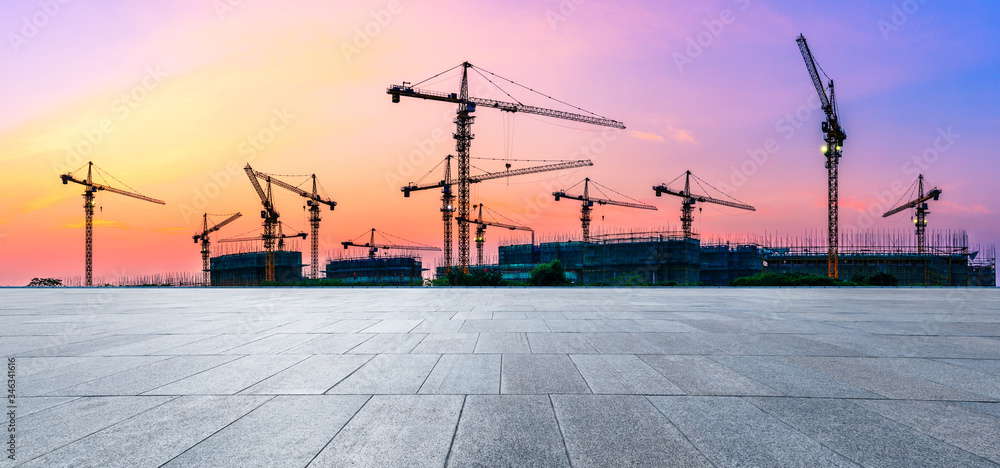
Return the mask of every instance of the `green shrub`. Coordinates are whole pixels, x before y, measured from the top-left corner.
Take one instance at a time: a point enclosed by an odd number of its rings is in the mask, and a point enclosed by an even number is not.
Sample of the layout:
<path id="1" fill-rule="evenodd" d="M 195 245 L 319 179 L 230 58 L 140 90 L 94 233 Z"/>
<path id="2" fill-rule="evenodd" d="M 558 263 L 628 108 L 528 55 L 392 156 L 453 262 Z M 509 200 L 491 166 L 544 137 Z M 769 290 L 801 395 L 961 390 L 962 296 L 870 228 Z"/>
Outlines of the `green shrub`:
<path id="1" fill-rule="evenodd" d="M 735 279 L 732 283 L 733 286 L 854 286 L 854 283 L 824 276 L 816 275 L 808 275 L 800 273 L 763 273 L 757 275 Z"/>
<path id="2" fill-rule="evenodd" d="M 568 282 L 566 278 L 564 266 L 558 258 L 549 263 L 539 265 L 532 271 L 531 275 L 530 284 L 537 286 L 557 286 L 566 285 Z"/>

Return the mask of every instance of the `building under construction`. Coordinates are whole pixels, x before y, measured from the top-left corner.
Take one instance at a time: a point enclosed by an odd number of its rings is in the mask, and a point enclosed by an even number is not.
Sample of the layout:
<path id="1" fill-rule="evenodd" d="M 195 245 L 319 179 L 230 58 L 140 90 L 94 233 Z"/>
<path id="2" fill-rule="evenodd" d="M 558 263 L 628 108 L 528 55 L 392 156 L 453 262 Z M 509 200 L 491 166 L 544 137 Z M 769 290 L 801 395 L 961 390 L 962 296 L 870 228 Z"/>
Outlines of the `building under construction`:
<path id="1" fill-rule="evenodd" d="M 325 272 L 326 279 L 335 279 L 347 284 L 398 286 L 422 285 L 423 279 L 422 275 L 424 270 L 420 258 L 416 256 L 396 256 L 374 257 L 362 256 L 364 257 L 346 258 L 327 261 Z"/>
<path id="2" fill-rule="evenodd" d="M 570 280 L 582 284 L 651 284 L 672 282 L 677 284 L 728 285 L 735 279 L 762 273 L 796 273 L 825 275 L 827 271 L 827 246 L 809 239 L 743 239 L 739 242 L 714 241 L 702 245 L 696 234 L 688 237 L 681 231 L 655 231 L 593 235 L 589 243 L 571 241 L 542 243 L 536 246 L 525 244 L 499 246 L 499 263 L 486 268 L 503 273 L 505 279 L 524 281 L 536 265 L 558 259 L 563 263 Z M 944 232 L 931 235 L 922 249 L 912 245 L 911 237 L 901 233 L 863 233 L 842 236 L 839 263 L 840 279 L 884 273 L 894 276 L 901 286 L 996 286 L 996 256 L 994 247 L 970 248 L 965 232 Z"/>
<path id="3" fill-rule="evenodd" d="M 257 286 L 264 282 L 266 277 L 267 252 L 258 249 L 243 251 L 236 249 L 227 249 L 231 253 L 226 253 L 210 258 L 210 278 L 212 286 Z M 273 252 L 274 257 L 275 279 L 276 283 L 291 283 L 303 281 L 302 270 L 304 266 L 301 252 L 294 250 L 277 250 Z"/>

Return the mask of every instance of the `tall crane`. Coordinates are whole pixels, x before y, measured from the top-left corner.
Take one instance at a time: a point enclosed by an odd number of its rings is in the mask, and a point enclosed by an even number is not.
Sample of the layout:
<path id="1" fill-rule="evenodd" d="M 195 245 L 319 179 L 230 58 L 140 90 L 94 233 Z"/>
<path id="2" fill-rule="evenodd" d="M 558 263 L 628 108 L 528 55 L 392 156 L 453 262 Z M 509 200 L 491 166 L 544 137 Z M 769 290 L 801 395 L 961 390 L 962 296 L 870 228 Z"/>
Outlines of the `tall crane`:
<path id="1" fill-rule="evenodd" d="M 237 212 L 220 222 L 209 227 L 208 213 L 204 213 L 202 231 L 192 236 L 195 243 L 201 242 L 201 249 L 203 268 L 203 286 L 210 286 L 210 234 L 219 230 L 223 227 L 231 223 L 242 216 L 241 213 Z"/>
<path id="2" fill-rule="evenodd" d="M 649 210 L 658 210 L 655 206 L 643 203 L 633 199 L 633 203 L 602 198 L 591 197 L 589 194 L 589 187 L 592 182 L 589 178 L 585 178 L 582 182 L 584 183 L 583 195 L 569 195 L 564 191 L 552 192 L 556 202 L 563 198 L 578 200 L 582 201 L 581 218 L 583 234 L 583 242 L 587 243 L 590 239 L 591 210 L 595 203 L 599 205 L 609 205 L 626 207 Z M 618 193 L 603 185 L 593 182 L 598 189 L 603 188 L 623 196 L 622 194 Z M 580 184 L 578 183 L 570 187 L 570 189 Z"/>
<path id="3" fill-rule="evenodd" d="M 458 223 L 465 223 L 476 224 L 476 235 L 475 239 L 477 252 L 477 265 L 483 265 L 483 248 L 485 241 L 485 231 L 487 226 L 491 226 L 503 228 L 510 230 L 516 230 L 529 231 L 531 234 L 531 245 L 534 246 L 535 242 L 534 230 L 530 227 L 493 221 L 488 221 L 483 219 L 483 212 L 484 204 L 473 205 L 474 209 L 478 208 L 478 215 L 476 219 L 457 218 Z M 493 210 L 486 209 L 488 213 Z"/>
<path id="4" fill-rule="evenodd" d="M 362 244 L 354 242 L 365 234 L 353 240 L 341 242 L 345 250 L 351 247 L 358 247 L 367 248 L 369 252 L 368 254 L 370 259 L 374 259 L 376 252 L 380 249 L 390 250 L 389 249 L 412 251 L 416 250 L 425 251 L 440 251 L 440 248 L 421 244 L 419 245 L 404 245 L 388 243 L 377 243 L 375 239 L 376 229 L 372 228 L 370 232 L 370 237 L 369 242 Z M 383 237 L 387 236 L 396 238 L 385 233 L 380 233 Z M 396 239 L 405 240 L 400 238 Z"/>
<path id="5" fill-rule="evenodd" d="M 883 218 L 890 216 L 904 210 L 911 208 L 915 208 L 915 216 L 914 220 L 916 231 L 918 253 L 924 253 L 925 249 L 925 239 L 926 217 L 930 212 L 928 210 L 928 201 L 932 200 L 937 201 L 943 190 L 935 187 L 925 194 L 924 190 L 924 177 L 921 173 L 915 183 L 917 189 L 916 198 L 913 200 L 900 205 L 890 210 L 883 214 Z"/>
<path id="6" fill-rule="evenodd" d="M 316 175 L 312 173 L 312 192 L 305 191 L 296 186 L 290 184 L 277 179 L 272 175 L 254 171 L 256 177 L 267 182 L 269 184 L 273 184 L 293 192 L 306 199 L 306 204 L 310 213 L 309 220 L 310 224 L 311 250 L 310 277 L 317 280 L 319 276 L 319 256 L 318 252 L 319 248 L 319 227 L 321 219 L 320 214 L 320 205 L 327 205 L 332 212 L 337 204 L 328 198 L 324 198 L 319 195 Z"/>
<path id="7" fill-rule="evenodd" d="M 796 40 L 808 71 L 818 94 L 826 119 L 821 125 L 821 129 L 824 134 L 825 145 L 821 148 L 826 158 L 826 167 L 828 171 L 828 276 L 832 278 L 838 278 L 839 213 L 838 190 L 838 166 L 843 143 L 846 138 L 846 133 L 840 125 L 835 97 L 833 80 L 829 78 L 829 96 L 819 75 L 821 71 L 809 49 L 805 37 L 801 34 Z"/>
<path id="8" fill-rule="evenodd" d="M 509 93 L 503 92 L 517 102 L 507 102 L 469 96 L 468 83 L 468 71 L 472 69 L 495 85 L 483 72 L 527 89 L 531 89 L 479 67 L 474 67 L 467 61 L 419 83 L 417 85 L 460 67 L 462 68 L 462 78 L 459 93 L 445 93 L 418 89 L 406 81 L 401 85 L 391 85 L 386 92 L 392 96 L 392 102 L 399 103 L 402 96 L 457 104 L 456 131 L 453 135 L 456 141 L 456 150 L 458 162 L 458 217 L 468 218 L 470 207 L 470 185 L 471 181 L 470 146 L 473 138 L 472 125 L 475 117 L 471 115 L 478 107 L 491 108 L 506 112 L 519 112 L 544 116 L 615 128 L 624 129 L 624 124 L 592 113 L 585 115 L 525 105 L 515 99 Z M 469 226 L 465 223 L 459 223 L 459 262 L 462 269 L 466 270 L 469 263 Z"/>
<path id="9" fill-rule="evenodd" d="M 267 179 L 266 191 L 261 186 L 257 179 L 256 173 L 248 163 L 244 169 L 261 201 L 263 208 L 260 213 L 263 220 L 263 232 L 262 236 L 265 253 L 265 281 L 274 282 L 275 278 L 274 250 L 277 237 L 278 219 L 280 215 L 274 207 L 271 186 L 272 181 Z"/>
<path id="10" fill-rule="evenodd" d="M 444 238 L 443 246 L 444 252 L 444 265 L 447 270 L 452 266 L 452 231 L 454 212 L 454 195 L 451 187 L 460 181 L 451 177 L 451 165 L 452 155 L 447 155 L 444 160 L 444 178 L 436 183 L 420 185 L 416 183 L 411 183 L 401 188 L 405 198 L 409 197 L 411 192 L 438 188 L 442 188 L 442 206 L 440 210 L 442 214 Z M 477 183 L 489 180 L 536 173 L 590 166 L 594 164 L 589 160 L 577 160 L 510 170 L 493 172 L 469 176 L 468 183 Z M 460 233 L 463 225 L 468 230 L 467 224 L 460 223 Z M 468 212 L 464 217 L 460 213 L 460 218 L 468 219 Z"/>
<path id="11" fill-rule="evenodd" d="M 652 187 L 657 197 L 659 197 L 664 193 L 682 198 L 681 210 L 681 214 L 682 227 L 685 238 L 692 238 L 692 233 L 693 212 L 694 206 L 697 202 L 710 203 L 751 211 L 756 211 L 754 207 L 737 201 L 731 201 L 718 199 L 704 195 L 696 195 L 691 192 L 690 183 L 691 177 L 695 177 L 696 184 L 700 180 L 689 171 L 684 172 L 685 181 L 683 190 L 673 190 L 669 186 L 673 181 Z"/>
<path id="12" fill-rule="evenodd" d="M 91 162 L 87 162 L 87 174 L 86 179 L 77 179 L 73 172 L 60 175 L 63 184 L 65 185 L 71 182 L 85 186 L 83 197 L 85 201 L 85 286 L 92 287 L 93 259 L 93 220 L 96 192 L 105 191 L 138 199 L 161 205 L 165 205 L 164 201 L 145 196 L 138 193 L 123 190 L 93 182 L 93 169 L 99 169 Z"/>

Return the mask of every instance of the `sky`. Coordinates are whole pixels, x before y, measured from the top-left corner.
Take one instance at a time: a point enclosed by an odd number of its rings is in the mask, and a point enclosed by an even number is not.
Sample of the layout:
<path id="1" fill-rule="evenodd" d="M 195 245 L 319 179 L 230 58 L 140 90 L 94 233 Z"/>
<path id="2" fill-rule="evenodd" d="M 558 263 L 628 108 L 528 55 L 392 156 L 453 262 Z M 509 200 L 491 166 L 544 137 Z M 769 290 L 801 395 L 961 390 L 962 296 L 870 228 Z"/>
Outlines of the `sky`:
<path id="1" fill-rule="evenodd" d="M 755 213 L 704 204 L 693 226 L 704 237 L 826 235 L 826 171 L 821 153 L 823 112 L 794 39 L 803 33 L 821 68 L 834 80 L 841 121 L 848 135 L 840 168 L 841 230 L 913 230 L 909 211 L 883 220 L 880 215 L 901 200 L 919 172 L 944 193 L 931 207 L 929 230 L 966 230 L 973 245 L 1000 241 L 1000 163 L 995 153 L 1000 144 L 1000 31 L 995 26 L 1000 7 L 990 2 L 717 0 L 696 2 L 565 0 L 507 1 L 325 1 L 195 0 L 131 1 L 43 0 L 0 3 L 0 94 L 0 165 L 6 193 L 0 207 L 0 285 L 24 285 L 33 277 L 80 277 L 84 269 L 82 186 L 60 184 L 59 174 L 76 171 L 90 161 L 110 175 L 107 184 L 166 201 L 164 206 L 105 192 L 98 194 L 94 236 L 94 278 L 200 271 L 199 247 L 191 241 L 204 213 L 245 215 L 213 236 L 213 240 L 260 231 L 260 203 L 242 168 L 245 164 L 298 185 L 313 173 L 338 207 L 322 213 L 321 257 L 344 255 L 340 244 L 374 228 L 414 243 L 441 246 L 440 192 L 429 190 L 404 198 L 399 188 L 409 182 L 440 180 L 440 168 L 427 175 L 454 147 L 453 104 L 405 98 L 395 105 L 385 91 L 389 85 L 426 80 L 465 61 L 523 86 L 484 74 L 470 76 L 470 95 L 576 112 L 577 108 L 626 123 L 621 133 L 576 122 L 480 108 L 476 113 L 472 150 L 474 172 L 526 167 L 548 160 L 591 159 L 593 167 L 501 179 L 474 185 L 471 200 L 535 229 L 540 239 L 580 235 L 579 202 L 552 199 L 551 193 L 588 177 L 614 190 L 608 197 L 657 205 L 657 211 L 601 206 L 594 211 L 594 230 L 679 228 L 680 199 L 655 196 L 651 188 L 690 170 L 704 182 L 707 194 L 755 205 Z M 309 231 L 301 197 L 275 188 L 276 205 L 289 228 Z M 454 70 L 419 85 L 436 91 L 457 93 L 461 76 Z M 487 256 L 495 258 L 498 242 L 528 240 L 501 229 L 487 229 Z M 437 263 L 440 254 L 429 253 L 424 265 Z"/>

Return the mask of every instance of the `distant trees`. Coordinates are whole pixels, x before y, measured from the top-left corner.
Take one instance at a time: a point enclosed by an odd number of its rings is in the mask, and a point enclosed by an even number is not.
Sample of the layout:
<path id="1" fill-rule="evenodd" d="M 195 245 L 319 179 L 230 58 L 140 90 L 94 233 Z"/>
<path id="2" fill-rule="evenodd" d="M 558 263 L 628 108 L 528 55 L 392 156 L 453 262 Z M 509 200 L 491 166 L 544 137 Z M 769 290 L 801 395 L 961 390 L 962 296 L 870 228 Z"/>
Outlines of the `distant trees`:
<path id="1" fill-rule="evenodd" d="M 27 286 L 30 287 L 58 287 L 63 286 L 62 280 L 53 278 L 33 278 Z"/>

